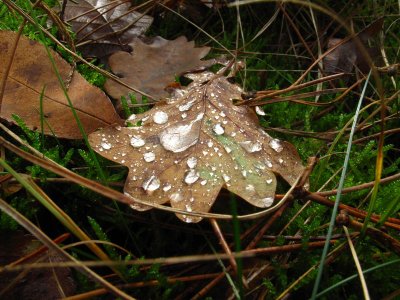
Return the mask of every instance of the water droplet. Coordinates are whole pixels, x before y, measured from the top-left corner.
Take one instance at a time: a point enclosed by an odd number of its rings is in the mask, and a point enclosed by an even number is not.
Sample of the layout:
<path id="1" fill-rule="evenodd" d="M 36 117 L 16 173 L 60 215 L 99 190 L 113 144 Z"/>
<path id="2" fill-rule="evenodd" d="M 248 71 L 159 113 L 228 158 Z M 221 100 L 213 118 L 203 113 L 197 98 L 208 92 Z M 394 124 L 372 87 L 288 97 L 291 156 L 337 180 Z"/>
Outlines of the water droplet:
<path id="1" fill-rule="evenodd" d="M 269 143 L 270 147 L 274 150 L 279 153 L 280 152 L 284 149 L 283 148 L 281 144 L 279 139 L 272 139 Z"/>
<path id="2" fill-rule="evenodd" d="M 197 158 L 195 157 L 190 157 L 189 159 L 188 157 L 187 164 L 190 169 L 191 169 L 195 168 L 197 164 Z"/>
<path id="3" fill-rule="evenodd" d="M 146 162 L 151 162 L 155 160 L 155 154 L 152 152 L 146 152 L 148 153 L 144 153 L 143 157 Z"/>
<path id="4" fill-rule="evenodd" d="M 181 112 L 189 110 L 193 105 L 195 101 L 193 100 L 189 101 L 187 103 L 183 104 L 178 107 L 179 111 L 181 111 Z"/>
<path id="5" fill-rule="evenodd" d="M 271 184 L 273 180 L 271 179 L 267 179 L 266 182 L 267 184 Z"/>
<path id="6" fill-rule="evenodd" d="M 156 177 L 158 176 L 153 175 L 148 178 L 148 179 L 143 182 L 142 186 L 145 191 L 151 192 L 157 190 L 160 186 L 160 180 Z"/>
<path id="7" fill-rule="evenodd" d="M 199 174 L 200 173 L 196 172 L 193 168 L 186 173 L 184 180 L 188 185 L 195 183 L 199 178 Z"/>
<path id="8" fill-rule="evenodd" d="M 163 187 L 163 191 L 165 192 L 169 191 L 172 187 L 172 185 L 168 183 L 166 183 Z"/>
<path id="9" fill-rule="evenodd" d="M 203 180 L 199 183 L 203 186 L 207 184 L 207 180 Z"/>
<path id="10" fill-rule="evenodd" d="M 170 195 L 169 198 L 171 201 L 175 202 L 179 202 L 183 200 L 183 196 L 179 193 L 174 193 Z"/>
<path id="11" fill-rule="evenodd" d="M 127 119 L 127 121 L 132 121 L 136 119 L 136 114 L 131 114 Z"/>
<path id="12" fill-rule="evenodd" d="M 232 149 L 226 146 L 224 146 L 225 150 L 228 154 L 232 152 Z"/>
<path id="13" fill-rule="evenodd" d="M 182 113 L 181 116 L 182 119 L 185 119 L 187 117 L 187 113 Z"/>
<path id="14" fill-rule="evenodd" d="M 222 117 L 226 117 L 226 115 L 222 110 L 219 115 Z"/>
<path id="15" fill-rule="evenodd" d="M 266 115 L 264 111 L 260 106 L 256 106 L 255 109 L 256 113 L 261 116 L 265 116 Z"/>
<path id="16" fill-rule="evenodd" d="M 262 144 L 258 142 L 246 141 L 238 143 L 249 153 L 252 153 L 260 151 L 262 148 Z"/>
<path id="17" fill-rule="evenodd" d="M 208 141 L 207 145 L 209 145 L 207 146 L 211 148 L 213 146 L 213 142 L 212 141 Z"/>
<path id="18" fill-rule="evenodd" d="M 191 212 L 192 212 L 192 207 L 188 204 L 186 204 L 185 207 L 186 211 Z"/>
<path id="19" fill-rule="evenodd" d="M 188 124 L 178 124 L 168 127 L 160 133 L 159 137 L 161 145 L 167 150 L 177 153 L 178 152 L 182 152 L 197 143 L 199 137 L 200 123 L 196 120 Z"/>
<path id="20" fill-rule="evenodd" d="M 111 149 L 112 145 L 110 143 L 106 142 L 102 142 L 100 145 L 103 149 L 107 150 Z"/>
<path id="21" fill-rule="evenodd" d="M 220 135 L 222 135 L 224 133 L 224 129 L 220 123 L 217 123 L 217 124 L 213 126 L 213 130 L 215 134 Z"/>
<path id="22" fill-rule="evenodd" d="M 130 142 L 131 146 L 135 148 L 141 147 L 141 146 L 145 145 L 145 140 L 140 137 L 141 136 L 135 136 L 135 135 L 131 138 Z"/>
<path id="23" fill-rule="evenodd" d="M 225 182 L 226 182 L 230 181 L 231 177 L 225 174 L 222 175 L 222 176 Z"/>
<path id="24" fill-rule="evenodd" d="M 273 204 L 274 200 L 274 198 L 272 197 L 267 197 L 262 199 L 261 200 L 261 201 L 264 207 L 269 207 Z"/>
<path id="25" fill-rule="evenodd" d="M 245 188 L 247 192 L 254 193 L 255 192 L 255 188 L 254 185 L 249 184 L 249 186 L 248 184 Z"/>
<path id="26" fill-rule="evenodd" d="M 168 114 L 162 111 L 159 111 L 155 112 L 155 113 L 153 117 L 153 121 L 157 124 L 165 124 L 168 120 Z"/>
<path id="27" fill-rule="evenodd" d="M 270 160 L 266 159 L 265 162 L 268 168 L 272 168 L 273 166 Z"/>
<path id="28" fill-rule="evenodd" d="M 247 177 L 247 172 L 248 171 L 244 170 L 242 172 L 243 177 Z"/>

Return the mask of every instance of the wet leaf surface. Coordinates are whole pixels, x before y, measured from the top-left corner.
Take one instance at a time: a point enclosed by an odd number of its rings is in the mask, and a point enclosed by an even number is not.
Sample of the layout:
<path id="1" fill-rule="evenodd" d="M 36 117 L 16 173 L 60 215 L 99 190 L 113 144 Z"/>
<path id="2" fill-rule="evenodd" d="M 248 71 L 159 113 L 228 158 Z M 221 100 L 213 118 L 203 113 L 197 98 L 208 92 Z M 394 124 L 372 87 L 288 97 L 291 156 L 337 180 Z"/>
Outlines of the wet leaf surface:
<path id="1" fill-rule="evenodd" d="M 41 125 L 40 100 L 41 94 L 44 89 L 43 102 L 44 132 L 50 135 L 54 133 L 57 137 L 75 139 L 83 138 L 53 68 L 44 46 L 27 38 L 22 36 L 19 41 L 10 71 L 5 84 L 5 91 L 1 107 L 1 118 L 13 122 L 12 114 L 15 114 L 22 118 L 28 127 L 32 129 L 40 129 Z M 89 133 L 101 127 L 121 122 L 121 121 L 108 97 L 99 89 L 91 85 L 54 51 L 50 50 L 60 75 L 65 83 L 70 81 L 68 92 L 71 101 L 86 132 Z M 13 32 L 5 31 L 0 31 L 0 82 L 5 75 L 5 71 L 11 56 L 11 49 L 17 35 Z"/>
<path id="2" fill-rule="evenodd" d="M 134 44 L 131 44 L 134 50 L 132 54 L 123 51 L 117 52 L 110 56 L 109 60 L 109 64 L 113 73 L 120 77 L 123 82 L 137 89 L 150 95 L 156 100 L 169 95 L 164 89 L 167 85 L 175 80 L 175 76 L 179 76 L 185 72 L 207 65 L 207 61 L 200 60 L 209 53 L 210 47 L 195 48 L 194 42 L 188 42 L 186 38 L 182 36 L 172 41 L 157 37 L 149 44 L 147 44 L 139 39 L 136 39 Z M 128 99 L 128 94 L 133 92 L 131 90 L 110 79 L 105 82 L 105 89 L 108 94 L 115 99 L 120 99 L 123 95 Z"/>
<path id="3" fill-rule="evenodd" d="M 129 44 L 135 38 L 145 33 L 152 23 L 153 18 L 135 11 L 131 7 L 131 3 L 127 1 L 95 0 L 68 1 L 64 13 L 64 21 L 72 25 L 72 29 L 76 34 L 76 42 L 79 46 L 78 48 L 85 57 L 93 57 L 102 58 L 120 50 L 130 50 Z"/>
<path id="4" fill-rule="evenodd" d="M 142 124 L 137 127 L 109 127 L 91 134 L 89 140 L 94 150 L 105 157 L 129 168 L 129 172 L 124 189 L 125 193 L 149 202 L 161 204 L 169 202 L 173 207 L 188 211 L 208 212 L 213 204 L 218 194 L 223 187 L 236 194 L 255 206 L 265 208 L 273 205 L 276 186 L 276 174 L 281 175 L 289 184 L 293 184 L 304 168 L 294 147 L 290 144 L 271 137 L 262 130 L 253 111 L 246 106 L 233 106 L 232 99 L 239 99 L 243 91 L 237 86 L 230 83 L 223 77 L 218 77 L 208 71 L 190 76 L 194 81 L 182 92 L 183 96 L 170 99 L 167 103 L 161 103 L 149 111 L 130 119 Z M 201 218 L 177 214 L 185 222 L 199 222 Z M 136 210 L 147 210 L 151 207 L 137 205 L 132 205 Z"/>

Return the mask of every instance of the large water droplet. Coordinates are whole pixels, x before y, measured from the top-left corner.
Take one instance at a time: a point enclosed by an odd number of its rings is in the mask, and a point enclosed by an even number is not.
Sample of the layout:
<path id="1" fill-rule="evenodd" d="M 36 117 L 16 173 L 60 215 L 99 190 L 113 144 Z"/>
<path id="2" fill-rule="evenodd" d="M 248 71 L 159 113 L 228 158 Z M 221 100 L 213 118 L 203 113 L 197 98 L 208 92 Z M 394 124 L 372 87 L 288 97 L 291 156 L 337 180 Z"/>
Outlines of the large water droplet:
<path id="1" fill-rule="evenodd" d="M 165 124 L 168 120 L 168 114 L 162 111 L 159 111 L 155 112 L 155 113 L 153 117 L 153 121 L 157 124 Z"/>
<path id="2" fill-rule="evenodd" d="M 165 149 L 176 153 L 185 151 L 187 149 L 197 143 L 199 136 L 199 132 L 200 126 L 199 122 L 192 122 L 188 124 L 178 124 L 168 127 L 163 131 L 159 135 L 160 142 Z"/>
<path id="3" fill-rule="evenodd" d="M 238 143 L 249 153 L 252 153 L 257 152 L 261 150 L 262 150 L 262 144 L 258 142 L 246 141 Z"/>
<path id="4" fill-rule="evenodd" d="M 133 136 L 130 141 L 131 146 L 135 148 L 142 147 L 144 144 L 145 146 L 145 140 L 143 139 L 139 136 Z"/>
<path id="5" fill-rule="evenodd" d="M 218 135 L 222 135 L 224 133 L 224 129 L 219 122 L 218 124 L 214 125 L 213 128 L 214 133 Z"/>
<path id="6" fill-rule="evenodd" d="M 142 186 L 145 191 L 151 192 L 157 190 L 160 186 L 160 181 L 157 176 L 153 175 L 148 178 L 148 179 L 143 182 Z"/>
<path id="7" fill-rule="evenodd" d="M 265 116 L 266 115 L 264 111 L 260 106 L 256 106 L 255 109 L 256 113 L 261 116 Z"/>
<path id="8" fill-rule="evenodd" d="M 146 162 L 151 162 L 155 160 L 155 154 L 152 152 L 146 152 L 148 153 L 144 153 L 143 157 Z"/>
<path id="9" fill-rule="evenodd" d="M 272 197 L 267 197 L 262 199 L 261 200 L 261 201 L 264 207 L 269 207 L 273 204 L 274 200 L 274 198 Z"/>
<path id="10" fill-rule="evenodd" d="M 190 169 L 191 169 L 195 168 L 197 164 L 197 158 L 195 157 L 190 157 L 189 159 L 188 157 L 187 164 Z"/>
<path id="11" fill-rule="evenodd" d="M 100 145 L 103 149 L 107 150 L 111 149 L 112 145 L 110 143 L 106 142 L 102 142 Z"/>
<path id="12" fill-rule="evenodd" d="M 184 180 L 188 185 L 195 183 L 199 178 L 199 173 L 193 169 L 190 169 L 186 174 Z"/>
<path id="13" fill-rule="evenodd" d="M 279 153 L 280 152 L 284 149 L 283 148 L 279 139 L 272 139 L 269 143 L 270 147 L 274 150 Z"/>

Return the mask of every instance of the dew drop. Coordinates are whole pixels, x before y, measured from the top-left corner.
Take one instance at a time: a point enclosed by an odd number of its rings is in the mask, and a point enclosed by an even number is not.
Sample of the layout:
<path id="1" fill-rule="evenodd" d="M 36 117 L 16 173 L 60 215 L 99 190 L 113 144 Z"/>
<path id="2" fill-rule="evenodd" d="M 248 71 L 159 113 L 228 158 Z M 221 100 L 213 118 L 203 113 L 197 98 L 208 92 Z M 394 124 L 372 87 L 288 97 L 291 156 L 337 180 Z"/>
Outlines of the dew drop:
<path id="1" fill-rule="evenodd" d="M 273 180 L 271 179 L 267 179 L 266 182 L 267 184 L 271 184 Z"/>
<path id="2" fill-rule="evenodd" d="M 157 190 L 160 186 L 160 180 L 156 177 L 158 176 L 153 175 L 148 178 L 148 179 L 143 182 L 142 186 L 145 191 L 151 192 Z"/>
<path id="3" fill-rule="evenodd" d="M 266 159 L 265 162 L 268 168 L 272 168 L 273 166 L 270 160 Z"/>
<path id="4" fill-rule="evenodd" d="M 225 182 L 226 182 L 230 181 L 231 177 L 225 174 L 222 175 L 222 176 Z"/>
<path id="5" fill-rule="evenodd" d="M 273 204 L 274 198 L 272 197 L 268 197 L 261 199 L 261 201 L 264 207 L 269 207 Z"/>
<path id="6" fill-rule="evenodd" d="M 177 153 L 178 152 L 182 152 L 197 143 L 199 136 L 200 123 L 195 120 L 195 121 L 188 124 L 178 124 L 168 127 L 160 133 L 159 137 L 161 145 L 167 150 Z"/>
<path id="7" fill-rule="evenodd" d="M 256 113 L 261 116 L 265 116 L 266 115 L 264 111 L 260 106 L 256 106 L 255 109 Z"/>
<path id="8" fill-rule="evenodd" d="M 179 202 L 183 200 L 183 196 L 179 193 L 172 193 L 169 197 L 170 200 L 174 202 Z"/>
<path id="9" fill-rule="evenodd" d="M 228 154 L 232 152 L 232 149 L 226 146 L 224 146 L 225 150 Z"/>
<path id="10" fill-rule="evenodd" d="M 185 207 L 186 211 L 191 212 L 192 212 L 192 207 L 188 204 L 186 204 Z"/>
<path id="11" fill-rule="evenodd" d="M 131 146 L 135 148 L 138 148 L 143 146 L 144 144 L 145 146 L 145 140 L 140 137 L 141 136 L 135 136 L 135 135 L 131 138 L 130 142 Z"/>
<path id="12" fill-rule="evenodd" d="M 157 124 L 165 124 L 168 120 L 168 114 L 162 111 L 159 111 L 155 112 L 155 113 L 153 117 L 153 121 Z"/>
<path id="13" fill-rule="evenodd" d="M 136 114 L 131 114 L 127 119 L 127 121 L 132 121 L 136 119 Z"/>
<path id="14" fill-rule="evenodd" d="M 279 158 L 278 161 L 280 164 L 283 164 L 284 160 L 281 158 Z"/>
<path id="15" fill-rule="evenodd" d="M 254 193 L 255 192 L 255 188 L 254 185 L 249 184 L 249 186 L 248 184 L 245 188 L 247 192 Z"/>
<path id="16" fill-rule="evenodd" d="M 146 152 L 148 153 L 144 153 L 143 157 L 146 162 L 151 162 L 155 160 L 155 154 L 152 152 Z"/>
<path id="17" fill-rule="evenodd" d="M 188 101 L 188 102 L 179 106 L 178 108 L 180 112 L 186 111 L 190 109 L 193 105 L 195 101 L 193 99 L 192 101 Z"/>
<path id="18" fill-rule="evenodd" d="M 218 135 L 222 135 L 224 133 L 224 129 L 219 122 L 218 124 L 214 125 L 213 128 L 214 133 Z"/>
<path id="19" fill-rule="evenodd" d="M 283 148 L 281 144 L 279 139 L 272 139 L 269 143 L 270 147 L 274 150 L 279 153 L 280 152 L 284 149 Z"/>
<path id="20" fill-rule="evenodd" d="M 196 182 L 199 178 L 199 173 L 197 172 L 193 169 L 190 169 L 185 175 L 184 181 L 189 185 L 190 185 Z"/>
<path id="21" fill-rule="evenodd" d="M 106 142 L 103 142 L 100 144 L 103 149 L 107 150 L 111 149 L 112 145 L 110 143 Z"/>
<path id="22" fill-rule="evenodd" d="M 203 186 L 207 184 L 207 180 L 203 180 L 199 183 Z"/>
<path id="23" fill-rule="evenodd" d="M 212 141 L 208 141 L 207 145 L 209 145 L 207 146 L 211 148 L 213 146 L 213 142 Z"/>
<path id="24" fill-rule="evenodd" d="M 166 183 L 163 187 L 163 191 L 165 192 L 169 191 L 172 187 L 172 185 L 168 183 Z"/>
<path id="25" fill-rule="evenodd" d="M 185 119 L 187 117 L 187 113 L 182 113 L 181 116 L 182 119 Z"/>
<path id="26" fill-rule="evenodd" d="M 238 143 L 243 147 L 241 148 L 245 149 L 248 153 L 252 153 L 260 151 L 262 148 L 262 144 L 258 142 L 246 141 Z"/>
<path id="27" fill-rule="evenodd" d="M 187 164 L 190 169 L 191 169 L 195 168 L 197 164 L 197 158 L 195 157 L 190 157 L 189 159 L 188 157 Z"/>

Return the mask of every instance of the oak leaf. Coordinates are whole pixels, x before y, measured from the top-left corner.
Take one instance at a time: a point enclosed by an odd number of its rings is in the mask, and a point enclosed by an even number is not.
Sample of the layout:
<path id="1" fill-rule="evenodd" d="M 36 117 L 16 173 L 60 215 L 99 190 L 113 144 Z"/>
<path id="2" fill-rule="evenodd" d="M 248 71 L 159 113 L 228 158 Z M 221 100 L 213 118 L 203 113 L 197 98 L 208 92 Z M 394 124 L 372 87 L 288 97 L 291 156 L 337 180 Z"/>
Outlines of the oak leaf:
<path id="1" fill-rule="evenodd" d="M 151 203 L 161 204 L 170 202 L 171 206 L 187 211 L 208 212 L 213 204 L 218 194 L 223 187 L 236 194 L 256 207 L 269 207 L 273 205 L 276 186 L 276 173 L 283 177 L 289 184 L 293 184 L 304 168 L 294 147 L 290 144 L 271 137 L 262 130 L 253 111 L 245 106 L 233 106 L 232 99 L 239 99 L 243 91 L 236 85 L 230 84 L 225 77 L 218 77 L 209 71 L 190 76 L 194 81 L 182 92 L 183 96 L 170 99 L 165 103 L 161 103 L 149 111 L 136 116 L 135 121 L 139 121 L 140 127 L 109 127 L 93 133 L 89 137 L 89 141 L 95 151 L 105 157 L 129 168 L 129 172 L 124 189 L 124 193 Z M 199 222 L 201 218 L 178 214 L 178 217 L 187 222 Z M 134 204 L 133 209 L 146 210 L 151 207 Z"/>
<path id="2" fill-rule="evenodd" d="M 71 1 L 67 1 L 63 16 L 63 20 L 71 25 L 73 30 L 76 34 L 78 48 L 85 57 L 96 57 L 101 58 L 120 50 L 130 50 L 129 43 L 139 36 L 145 33 L 152 24 L 153 18 L 133 10 L 130 2 L 119 0 L 115 1 L 111 0 L 85 0 Z"/>
<path id="3" fill-rule="evenodd" d="M 42 115 L 44 118 L 44 132 L 49 135 L 54 134 L 60 138 L 80 139 L 82 136 L 67 100 L 54 71 L 50 60 L 44 46 L 21 35 L 5 84 L 4 94 L 1 105 L 1 118 L 13 122 L 12 114 L 15 114 L 22 118 L 30 129 L 40 128 Z M 54 51 L 50 50 L 59 73 L 64 82 L 69 82 L 68 94 L 86 133 L 90 133 L 101 127 L 121 122 L 110 100 L 100 89 L 91 85 Z M 0 84 L 1 84 L 11 57 L 12 47 L 18 34 L 8 31 L 0 31 Z M 41 116 L 40 105 L 41 92 L 44 91 L 43 98 L 43 113 Z M 0 86 L 0 90 L 4 87 Z"/>
<path id="4" fill-rule="evenodd" d="M 151 96 L 155 99 L 159 99 L 168 96 L 168 93 L 164 90 L 167 85 L 175 80 L 175 76 L 179 76 L 185 72 L 207 65 L 207 61 L 200 60 L 209 53 L 210 47 L 194 48 L 194 42 L 188 42 L 184 35 L 174 40 L 166 40 L 160 37 L 155 37 L 149 45 L 137 38 L 131 47 L 135 50 L 131 53 L 120 51 L 115 53 L 109 57 L 109 65 L 113 73 L 120 77 L 121 81 Z M 104 87 L 107 93 L 115 99 L 119 99 L 123 96 L 127 97 L 133 91 L 109 78 L 106 82 Z"/>

